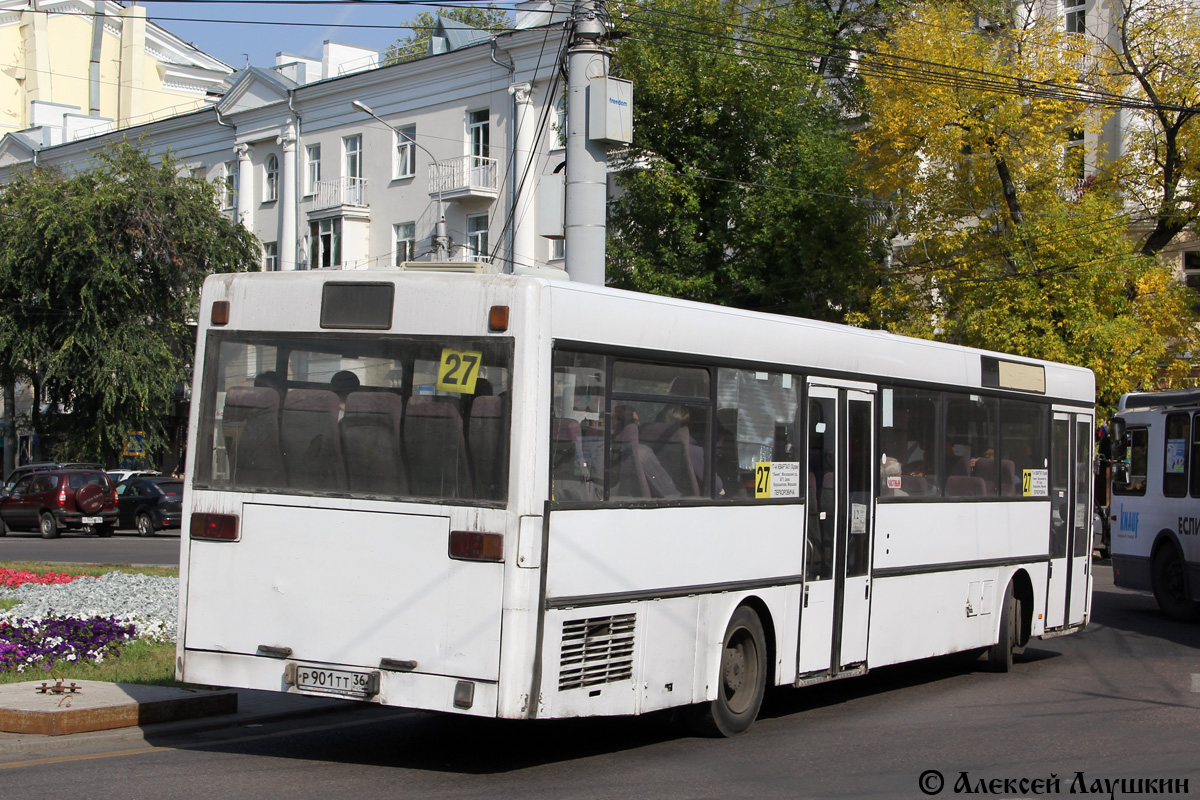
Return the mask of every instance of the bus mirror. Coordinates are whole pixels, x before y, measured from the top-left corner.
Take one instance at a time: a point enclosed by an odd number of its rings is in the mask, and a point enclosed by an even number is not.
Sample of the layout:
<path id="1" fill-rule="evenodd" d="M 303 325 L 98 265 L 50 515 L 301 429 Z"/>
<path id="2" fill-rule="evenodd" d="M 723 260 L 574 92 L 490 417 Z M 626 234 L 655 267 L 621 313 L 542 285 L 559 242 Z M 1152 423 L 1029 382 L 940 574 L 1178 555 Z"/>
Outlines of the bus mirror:
<path id="1" fill-rule="evenodd" d="M 1112 458 L 1116 461 L 1124 461 L 1126 450 L 1126 429 L 1124 421 L 1119 418 L 1115 418 L 1110 422 L 1109 431 L 1109 436 L 1112 448 Z"/>

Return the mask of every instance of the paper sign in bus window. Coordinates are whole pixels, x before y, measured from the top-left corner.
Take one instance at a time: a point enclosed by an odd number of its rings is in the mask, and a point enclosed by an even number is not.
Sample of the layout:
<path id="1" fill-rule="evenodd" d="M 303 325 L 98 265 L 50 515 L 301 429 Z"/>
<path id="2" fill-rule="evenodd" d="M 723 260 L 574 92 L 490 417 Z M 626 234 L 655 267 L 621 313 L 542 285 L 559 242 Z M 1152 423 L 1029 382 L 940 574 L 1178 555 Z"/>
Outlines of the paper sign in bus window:
<path id="1" fill-rule="evenodd" d="M 800 494 L 800 467 L 799 462 L 757 462 L 755 470 L 755 499 L 799 498 Z"/>
<path id="2" fill-rule="evenodd" d="M 438 373 L 437 388 L 442 391 L 457 393 L 474 394 L 482 358 L 482 351 L 459 351 L 446 347 L 442 352 Z"/>
<path id="3" fill-rule="evenodd" d="M 1022 475 L 1022 495 L 1028 497 L 1049 497 L 1048 482 L 1048 470 L 1044 469 L 1024 469 Z"/>
<path id="4" fill-rule="evenodd" d="M 1187 441 L 1184 439 L 1168 439 L 1166 443 L 1166 465 L 1165 472 L 1168 474 L 1182 474 L 1186 473 L 1186 451 Z"/>

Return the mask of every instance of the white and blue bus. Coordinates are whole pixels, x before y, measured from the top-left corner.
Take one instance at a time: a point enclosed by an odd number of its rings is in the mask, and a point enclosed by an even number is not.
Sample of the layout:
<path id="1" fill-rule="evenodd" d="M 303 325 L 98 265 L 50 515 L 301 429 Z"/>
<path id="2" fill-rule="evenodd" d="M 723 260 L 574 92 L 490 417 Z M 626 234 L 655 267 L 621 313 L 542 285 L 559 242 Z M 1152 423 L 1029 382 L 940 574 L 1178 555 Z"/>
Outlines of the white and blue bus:
<path id="1" fill-rule="evenodd" d="M 1200 610 L 1200 389 L 1135 393 L 1122 396 L 1111 427 L 1113 468 L 1111 514 L 1111 553 L 1116 586 L 1153 592 L 1159 607 L 1167 616 L 1177 620 L 1196 619 Z"/>
<path id="2" fill-rule="evenodd" d="M 730 736 L 751 726 L 767 685 L 801 686 L 864 673 L 872 667 L 973 650 L 1003 671 L 1028 639 L 1076 632 L 1089 617 L 1093 374 L 1088 370 L 860 329 L 524 276 L 381 271 L 213 275 L 204 285 L 190 426 L 177 677 L 193 683 L 340 696 L 379 704 L 512 719 L 636 714 L 679 706 L 698 729 Z"/>

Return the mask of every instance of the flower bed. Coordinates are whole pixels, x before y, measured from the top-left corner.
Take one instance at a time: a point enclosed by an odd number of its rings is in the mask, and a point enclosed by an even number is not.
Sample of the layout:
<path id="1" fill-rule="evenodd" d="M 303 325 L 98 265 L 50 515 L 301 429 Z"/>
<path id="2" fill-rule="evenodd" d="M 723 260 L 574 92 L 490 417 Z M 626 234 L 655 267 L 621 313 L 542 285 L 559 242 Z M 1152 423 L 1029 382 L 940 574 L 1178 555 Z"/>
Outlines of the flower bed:
<path id="1" fill-rule="evenodd" d="M 51 571 L 41 575 L 29 571 L 6 568 L 0 568 L 0 587 L 7 587 L 14 588 L 26 583 L 32 583 L 48 585 L 67 583 L 74 580 L 77 576 Z"/>
<path id="2" fill-rule="evenodd" d="M 33 667 L 48 671 L 65 663 L 88 661 L 99 663 L 106 657 L 120 655 L 120 645 L 135 638 L 135 624 L 119 621 L 114 617 L 95 616 L 87 619 L 68 617 L 50 617 L 39 620 L 18 619 L 10 621 L 0 621 L 0 671 L 23 672 Z"/>

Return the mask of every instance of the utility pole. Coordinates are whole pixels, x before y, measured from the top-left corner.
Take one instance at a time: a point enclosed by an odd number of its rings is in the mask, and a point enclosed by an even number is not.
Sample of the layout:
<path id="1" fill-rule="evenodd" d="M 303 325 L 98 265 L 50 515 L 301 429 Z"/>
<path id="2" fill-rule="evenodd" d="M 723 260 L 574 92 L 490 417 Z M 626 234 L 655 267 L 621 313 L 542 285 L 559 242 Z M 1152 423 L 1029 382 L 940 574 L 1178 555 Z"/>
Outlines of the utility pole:
<path id="1" fill-rule="evenodd" d="M 600 17 L 603 0 L 577 0 L 574 5 L 572 43 L 567 52 L 568 79 L 565 208 L 565 264 L 570 280 L 602 286 L 605 281 L 607 174 L 607 143 L 588 138 L 588 80 L 608 76 L 609 50 L 601 43 L 607 31 Z"/>

